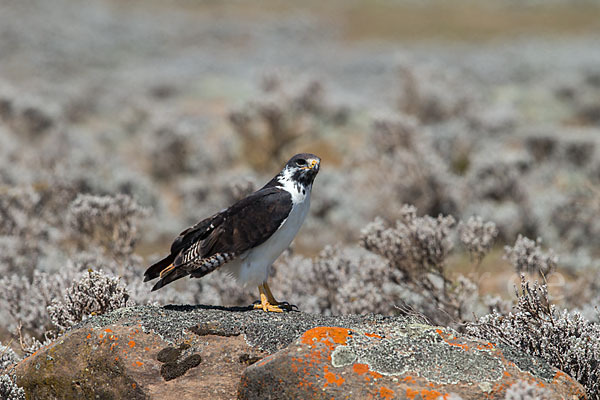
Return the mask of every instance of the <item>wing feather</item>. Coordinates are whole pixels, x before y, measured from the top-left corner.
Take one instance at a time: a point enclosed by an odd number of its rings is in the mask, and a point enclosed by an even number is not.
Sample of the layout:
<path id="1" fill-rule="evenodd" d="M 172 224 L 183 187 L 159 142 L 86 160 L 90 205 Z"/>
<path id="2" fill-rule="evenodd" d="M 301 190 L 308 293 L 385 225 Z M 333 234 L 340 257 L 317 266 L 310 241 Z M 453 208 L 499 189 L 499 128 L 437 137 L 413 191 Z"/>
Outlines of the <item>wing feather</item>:
<path id="1" fill-rule="evenodd" d="M 157 270 L 161 266 L 170 268 L 153 289 L 153 291 L 173 281 L 190 274 L 195 277 L 203 276 L 244 252 L 263 243 L 278 229 L 288 216 L 292 207 L 291 195 L 285 190 L 275 187 L 270 187 L 262 189 L 239 201 L 230 207 L 208 218 L 185 230 L 176 238 L 171 247 L 171 254 L 148 269 L 145 274 L 145 281 L 159 277 L 162 270 Z"/>

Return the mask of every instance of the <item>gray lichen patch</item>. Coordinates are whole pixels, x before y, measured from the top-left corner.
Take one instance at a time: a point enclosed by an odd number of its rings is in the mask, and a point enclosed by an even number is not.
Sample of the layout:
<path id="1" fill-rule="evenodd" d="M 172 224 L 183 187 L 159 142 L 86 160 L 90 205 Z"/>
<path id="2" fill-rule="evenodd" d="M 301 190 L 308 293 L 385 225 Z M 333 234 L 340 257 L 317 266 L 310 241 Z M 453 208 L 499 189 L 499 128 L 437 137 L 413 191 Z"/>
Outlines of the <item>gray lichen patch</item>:
<path id="1" fill-rule="evenodd" d="M 461 382 L 469 383 L 492 382 L 502 378 L 503 370 L 502 361 L 494 354 L 487 350 L 481 350 L 474 348 L 467 351 L 463 347 L 450 344 L 444 341 L 434 328 L 422 326 L 405 326 L 398 329 L 391 329 L 385 335 L 369 336 L 361 332 L 356 332 L 348 338 L 347 346 L 338 346 L 332 354 L 332 365 L 341 366 L 354 362 L 368 364 L 372 371 L 385 375 L 403 375 L 407 373 L 416 374 L 432 382 L 443 384 L 449 384 Z"/>
<path id="2" fill-rule="evenodd" d="M 332 356 L 332 365 L 335 367 L 343 367 L 352 364 L 356 361 L 358 357 L 356 353 L 348 346 L 338 346 L 332 353 L 331 358 Z"/>
<path id="3" fill-rule="evenodd" d="M 539 358 L 532 357 L 510 346 L 504 345 L 500 345 L 499 347 L 506 359 L 516 365 L 518 369 L 524 372 L 528 372 L 548 382 L 553 380 L 555 373 L 555 369 L 543 360 Z"/>

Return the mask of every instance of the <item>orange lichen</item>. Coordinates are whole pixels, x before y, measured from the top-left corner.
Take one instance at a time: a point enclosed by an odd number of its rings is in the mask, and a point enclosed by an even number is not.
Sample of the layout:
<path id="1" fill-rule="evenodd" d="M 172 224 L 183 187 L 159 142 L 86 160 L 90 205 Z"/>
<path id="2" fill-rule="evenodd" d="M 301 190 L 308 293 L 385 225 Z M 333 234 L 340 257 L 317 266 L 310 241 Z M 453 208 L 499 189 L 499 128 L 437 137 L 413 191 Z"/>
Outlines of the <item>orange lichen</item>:
<path id="1" fill-rule="evenodd" d="M 112 333 L 112 330 L 110 328 L 106 328 L 104 331 L 108 333 Z"/>
<path id="2" fill-rule="evenodd" d="M 135 389 L 136 387 L 136 383 L 132 383 L 132 388 Z"/>
<path id="3" fill-rule="evenodd" d="M 410 389 L 412 388 L 407 388 L 406 391 L 406 397 L 412 400 L 413 399 L 420 393 L 416 390 Z"/>
<path id="4" fill-rule="evenodd" d="M 365 333 L 365 336 L 371 337 L 373 338 L 382 339 L 382 336 L 378 335 L 379 334 L 369 333 Z"/>
<path id="5" fill-rule="evenodd" d="M 143 365 L 143 362 L 137 361 L 133 364 L 136 365 L 139 367 Z"/>
<path id="6" fill-rule="evenodd" d="M 274 357 L 270 356 L 268 356 L 264 358 L 255 364 L 257 365 L 255 366 L 262 366 L 269 362 Z"/>
<path id="7" fill-rule="evenodd" d="M 373 371 L 369 371 L 369 373 L 374 379 L 378 379 L 383 377 L 383 375 L 379 373 Z"/>
<path id="8" fill-rule="evenodd" d="M 481 344 L 480 344 L 475 347 L 479 350 L 492 350 L 495 348 L 495 344 L 488 342 L 489 343 Z"/>
<path id="9" fill-rule="evenodd" d="M 144 351 L 149 351 L 150 350 L 149 347 L 145 346 L 147 347 L 144 347 Z"/>
<path id="10" fill-rule="evenodd" d="M 334 345 L 347 345 L 346 341 L 349 333 L 349 329 L 336 327 L 316 327 L 305 332 L 301 338 L 301 342 L 308 345 L 313 345 L 318 342 L 324 342 L 332 351 L 336 346 Z"/>
<path id="11" fill-rule="evenodd" d="M 132 340 L 128 342 L 129 347 L 132 348 L 135 346 L 135 342 Z"/>
<path id="12" fill-rule="evenodd" d="M 90 339 L 91 337 L 91 333 L 89 333 L 86 337 L 86 339 Z"/>
<path id="13" fill-rule="evenodd" d="M 568 375 L 563 372 L 559 370 L 557 370 L 557 371 L 553 378 L 553 383 L 557 385 L 558 381 L 563 380 L 567 381 L 570 385 L 569 386 L 572 394 L 579 397 L 584 398 L 585 398 L 585 394 L 577 385 L 576 381 Z M 573 388 L 577 388 L 574 391 Z"/>
<path id="14" fill-rule="evenodd" d="M 412 384 L 416 383 L 415 379 L 411 376 L 407 376 L 403 378 L 403 381 L 405 382 L 414 383 Z"/>
<path id="15" fill-rule="evenodd" d="M 353 365 L 353 371 L 359 375 L 361 375 L 369 371 L 369 367 L 367 364 L 357 363 Z"/>
<path id="16" fill-rule="evenodd" d="M 395 392 L 392 390 L 385 387 L 381 387 L 379 391 L 380 396 L 385 399 L 392 399 L 394 398 Z"/>
<path id="17" fill-rule="evenodd" d="M 345 381 L 345 379 L 344 378 L 333 373 L 328 371 L 328 367 L 329 366 L 325 365 L 324 370 L 324 377 L 326 381 L 324 385 L 324 387 L 326 387 L 330 384 L 337 384 L 338 387 L 342 385 Z"/>
<path id="18" fill-rule="evenodd" d="M 451 346 L 455 346 L 461 348 L 466 351 L 469 350 L 469 346 L 467 344 L 459 343 L 452 341 L 454 338 L 449 335 L 444 333 L 442 329 L 436 329 L 436 331 L 440 336 L 445 343 Z"/>
<path id="19" fill-rule="evenodd" d="M 443 396 L 440 392 L 433 390 L 428 390 L 424 389 L 420 391 L 421 397 L 425 400 L 436 400 L 440 398 L 447 399 L 448 395 L 447 394 L 443 394 Z"/>

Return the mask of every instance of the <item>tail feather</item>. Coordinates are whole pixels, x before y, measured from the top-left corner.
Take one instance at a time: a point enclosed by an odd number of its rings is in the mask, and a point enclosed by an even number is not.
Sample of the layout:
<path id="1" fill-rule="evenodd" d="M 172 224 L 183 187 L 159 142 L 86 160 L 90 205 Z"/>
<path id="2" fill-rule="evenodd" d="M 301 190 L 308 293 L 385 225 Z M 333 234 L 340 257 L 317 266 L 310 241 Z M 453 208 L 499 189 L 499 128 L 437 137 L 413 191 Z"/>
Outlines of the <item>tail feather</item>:
<path id="1" fill-rule="evenodd" d="M 173 264 L 170 264 L 169 266 L 164 269 L 160 272 L 159 277 L 162 278 L 164 277 L 176 268 Z"/>
<path id="2" fill-rule="evenodd" d="M 236 257 L 235 253 L 218 253 L 209 257 L 197 259 L 185 264 L 174 264 L 175 256 L 169 255 L 148 268 L 145 273 L 144 281 L 160 278 L 158 282 L 153 286 L 152 291 L 157 290 L 174 281 L 191 274 L 192 277 L 199 278 L 213 271 L 222 265 Z"/>
<path id="3" fill-rule="evenodd" d="M 168 272 L 160 277 L 162 278 L 152 287 L 151 291 L 155 291 L 172 282 L 188 275 L 190 273 L 182 268 L 173 268 Z"/>
<path id="4" fill-rule="evenodd" d="M 147 269 L 144 274 L 144 282 L 158 278 L 163 270 L 169 267 L 173 262 L 175 258 L 175 255 L 171 254 L 159 261 L 154 264 Z"/>
<path id="5" fill-rule="evenodd" d="M 209 257 L 197 260 L 191 263 L 192 267 L 191 273 L 191 277 L 196 278 L 200 278 L 215 270 L 222 265 L 235 258 L 235 253 L 218 253 Z"/>

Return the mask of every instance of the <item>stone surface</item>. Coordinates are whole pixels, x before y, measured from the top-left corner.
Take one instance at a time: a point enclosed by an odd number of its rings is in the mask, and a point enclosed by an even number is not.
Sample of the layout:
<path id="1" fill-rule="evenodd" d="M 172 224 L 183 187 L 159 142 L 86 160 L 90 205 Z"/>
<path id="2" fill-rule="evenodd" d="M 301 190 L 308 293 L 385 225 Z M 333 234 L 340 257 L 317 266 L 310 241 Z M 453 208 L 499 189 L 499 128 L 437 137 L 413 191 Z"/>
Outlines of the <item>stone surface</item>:
<path id="1" fill-rule="evenodd" d="M 121 309 L 105 315 L 90 318 L 35 354 L 22 361 L 17 367 L 17 383 L 24 388 L 29 399 L 79 398 L 126 399 L 212 399 L 367 398 L 432 399 L 452 393 L 459 394 L 463 399 L 502 398 L 507 386 L 520 379 L 525 379 L 553 390 L 557 398 L 584 398 L 581 386 L 565 375 L 537 360 L 510 349 L 456 336 L 453 331 L 429 326 L 403 317 L 359 316 L 321 316 L 295 312 L 278 314 L 246 309 L 198 306 L 140 306 Z"/>
<path id="2" fill-rule="evenodd" d="M 513 350 L 473 339 L 458 337 L 450 330 L 413 323 L 396 323 L 361 329 L 351 329 L 335 327 L 318 327 L 305 332 L 295 343 L 247 368 L 243 374 L 240 387 L 239 399 L 419 399 L 430 400 L 454 398 L 471 399 L 504 399 L 506 388 L 522 379 L 550 389 L 556 399 L 585 399 L 582 387 L 568 376 L 540 361 Z"/>

